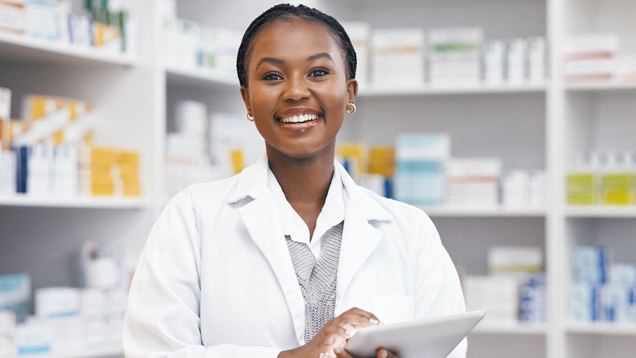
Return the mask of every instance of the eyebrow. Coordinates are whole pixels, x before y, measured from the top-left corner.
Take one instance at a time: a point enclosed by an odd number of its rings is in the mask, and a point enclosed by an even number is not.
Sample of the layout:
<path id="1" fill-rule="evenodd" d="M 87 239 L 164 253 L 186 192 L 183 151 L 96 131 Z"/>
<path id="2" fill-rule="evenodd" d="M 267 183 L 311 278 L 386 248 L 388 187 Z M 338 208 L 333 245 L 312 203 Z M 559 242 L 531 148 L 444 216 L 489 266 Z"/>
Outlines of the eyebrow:
<path id="1" fill-rule="evenodd" d="M 318 53 L 320 54 L 313 55 L 307 58 L 307 62 L 312 61 L 322 58 L 327 58 L 332 62 L 334 62 L 331 56 L 327 53 Z"/>
<path id="2" fill-rule="evenodd" d="M 259 61 L 256 68 L 258 68 L 261 64 L 266 63 L 282 64 L 285 62 L 279 59 L 269 57 L 265 57 L 260 60 Z"/>
<path id="3" fill-rule="evenodd" d="M 285 61 L 275 58 L 267 57 L 263 57 L 265 58 L 260 59 L 258 63 L 256 68 L 258 68 L 261 64 L 266 63 L 283 64 L 284 62 Z M 318 53 L 320 54 L 313 55 L 307 58 L 307 62 L 313 61 L 322 58 L 327 58 L 332 62 L 334 62 L 332 57 L 327 53 Z"/>

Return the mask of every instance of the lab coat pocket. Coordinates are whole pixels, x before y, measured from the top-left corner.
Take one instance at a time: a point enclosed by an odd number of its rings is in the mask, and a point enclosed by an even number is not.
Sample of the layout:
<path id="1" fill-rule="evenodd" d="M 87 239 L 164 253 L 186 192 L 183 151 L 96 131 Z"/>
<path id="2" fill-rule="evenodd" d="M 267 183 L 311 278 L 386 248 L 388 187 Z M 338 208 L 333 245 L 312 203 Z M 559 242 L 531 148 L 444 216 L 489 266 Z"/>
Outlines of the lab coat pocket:
<path id="1" fill-rule="evenodd" d="M 370 295 L 371 307 L 371 312 L 376 315 L 381 322 L 386 324 L 412 320 L 414 315 L 415 298 L 411 296 L 393 295 Z"/>

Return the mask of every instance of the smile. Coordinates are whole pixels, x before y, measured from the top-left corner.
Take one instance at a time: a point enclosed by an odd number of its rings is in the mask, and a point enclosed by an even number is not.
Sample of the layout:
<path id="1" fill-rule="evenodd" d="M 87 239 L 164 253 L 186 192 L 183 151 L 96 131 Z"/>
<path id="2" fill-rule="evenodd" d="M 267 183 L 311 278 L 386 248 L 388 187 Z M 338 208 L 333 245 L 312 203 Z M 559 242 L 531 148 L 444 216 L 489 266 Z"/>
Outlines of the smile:
<path id="1" fill-rule="evenodd" d="M 301 123 L 313 121 L 319 118 L 321 116 L 317 114 L 299 114 L 301 115 L 296 115 L 284 117 L 278 119 L 279 122 L 284 123 Z"/>

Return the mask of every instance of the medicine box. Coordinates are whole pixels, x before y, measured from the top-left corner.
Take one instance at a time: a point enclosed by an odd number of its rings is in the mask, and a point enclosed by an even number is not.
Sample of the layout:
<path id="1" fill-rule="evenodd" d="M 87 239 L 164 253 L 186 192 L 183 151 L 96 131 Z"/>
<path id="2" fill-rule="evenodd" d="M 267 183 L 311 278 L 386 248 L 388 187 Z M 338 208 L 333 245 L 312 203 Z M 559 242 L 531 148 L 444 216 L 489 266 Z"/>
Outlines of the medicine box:
<path id="1" fill-rule="evenodd" d="M 483 29 L 475 27 L 476 28 L 446 28 L 430 29 L 428 37 L 428 79 L 431 85 L 454 86 L 475 86 L 480 84 L 481 80 L 481 55 L 483 40 Z"/>
<path id="2" fill-rule="evenodd" d="M 447 182 L 446 197 L 446 202 L 448 205 L 471 206 L 494 206 L 498 205 L 499 182 L 501 174 L 502 163 L 500 158 L 451 158 L 446 163 L 446 178 Z"/>
<path id="3" fill-rule="evenodd" d="M 567 197 L 567 205 L 593 205 L 598 203 L 599 178 L 597 174 L 593 172 L 569 172 L 566 177 Z"/>
<path id="4" fill-rule="evenodd" d="M 425 36 L 423 30 L 419 28 L 398 28 L 396 29 L 388 29 L 374 30 L 371 36 L 372 56 L 373 54 L 371 77 L 374 86 L 404 87 L 405 86 L 416 87 L 424 85 Z"/>
<path id="5" fill-rule="evenodd" d="M 488 313 L 485 319 L 489 321 L 506 321 L 510 322 L 518 320 L 519 304 L 519 283 L 516 278 L 507 276 L 481 276 L 467 275 L 463 281 L 463 288 L 467 310 L 486 310 Z"/>
<path id="6" fill-rule="evenodd" d="M 602 312 L 600 287 L 595 285 L 583 282 L 575 282 L 570 284 L 569 293 L 568 315 L 570 320 L 576 322 L 587 322 L 600 321 L 602 318 Z"/>
<path id="7" fill-rule="evenodd" d="M 636 204 L 636 173 L 625 172 L 621 173 L 609 173 L 602 175 L 601 184 L 602 203 L 606 205 L 632 205 Z"/>
<path id="8" fill-rule="evenodd" d="M 540 247 L 524 246 L 491 246 L 488 251 L 488 265 L 490 274 L 524 275 L 543 272 L 543 252 Z"/>
<path id="9" fill-rule="evenodd" d="M 25 0 L 0 0 L 0 22 L 0 33 L 6 33 L 18 35 L 24 35 L 26 26 L 25 4 Z"/>
<path id="10" fill-rule="evenodd" d="M 591 34 L 574 34 L 570 35 L 565 39 L 563 51 L 564 51 L 564 73 L 566 81 L 612 80 L 615 70 L 615 60 L 619 47 L 619 36 L 615 33 L 593 33 Z"/>
<path id="11" fill-rule="evenodd" d="M 576 281 L 590 284 L 591 285 L 600 285 L 608 282 L 609 276 L 609 272 L 611 261 L 611 252 L 607 247 L 599 246 L 577 246 L 574 250 L 574 276 Z"/>
<path id="12" fill-rule="evenodd" d="M 425 206 L 430 205 L 443 205 L 445 195 L 445 163 L 450 155 L 450 136 L 445 133 L 415 133 L 411 134 L 402 134 L 397 138 L 396 155 L 395 199 L 415 205 Z"/>

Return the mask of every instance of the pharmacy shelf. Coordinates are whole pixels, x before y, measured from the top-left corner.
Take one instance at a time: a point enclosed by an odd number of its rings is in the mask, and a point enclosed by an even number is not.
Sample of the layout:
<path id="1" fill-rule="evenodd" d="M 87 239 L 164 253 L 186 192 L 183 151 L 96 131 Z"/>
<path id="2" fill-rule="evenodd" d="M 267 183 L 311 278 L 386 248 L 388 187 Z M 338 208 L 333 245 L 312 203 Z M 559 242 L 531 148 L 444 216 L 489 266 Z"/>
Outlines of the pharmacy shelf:
<path id="1" fill-rule="evenodd" d="M 121 344 L 118 344 L 111 347 L 107 347 L 96 349 L 91 349 L 79 351 L 63 353 L 59 353 L 46 355 L 38 355 L 38 358 L 104 358 L 119 357 L 123 357 L 124 353 Z"/>
<path id="2" fill-rule="evenodd" d="M 470 94 L 480 94 L 516 93 L 530 93 L 545 92 L 548 87 L 548 83 L 530 84 L 508 85 L 493 86 L 489 85 L 465 86 L 442 86 L 426 85 L 411 87 L 387 87 L 368 85 L 370 86 L 360 86 L 358 96 L 365 97 L 394 96 L 414 96 L 437 95 Z"/>
<path id="3" fill-rule="evenodd" d="M 60 198 L 50 198 L 34 197 L 15 195 L 16 196 L 0 197 L 0 206 L 29 207 L 67 208 L 91 208 L 114 209 L 139 209 L 150 208 L 152 204 L 148 199 L 144 198 L 94 197 Z"/>
<path id="4" fill-rule="evenodd" d="M 513 322 L 503 321 L 499 322 L 495 321 L 489 321 L 485 320 L 476 326 L 472 332 L 471 330 L 471 335 L 543 335 L 547 335 L 547 324 L 526 324 L 519 322 Z"/>
<path id="5" fill-rule="evenodd" d="M 601 323 L 568 323 L 566 326 L 566 332 L 573 334 L 585 334 L 619 336 L 636 336 L 636 324 Z"/>
<path id="6" fill-rule="evenodd" d="M 546 208 L 522 207 L 510 207 L 498 206 L 494 207 L 462 206 L 424 206 L 419 208 L 432 217 L 541 217 L 546 215 Z"/>
<path id="7" fill-rule="evenodd" d="M 636 206 L 568 206 L 565 212 L 567 217 L 578 217 L 601 218 L 636 218 Z"/>
<path id="8" fill-rule="evenodd" d="M 605 91 L 628 90 L 636 90 L 636 82 L 628 82 L 606 81 L 599 82 L 598 80 L 594 82 L 587 82 L 569 83 L 565 85 L 565 89 L 571 91 Z"/>
<path id="9" fill-rule="evenodd" d="M 238 89 L 239 85 L 239 82 L 237 78 L 233 76 L 220 75 L 210 70 L 202 68 L 183 68 L 167 67 L 166 70 L 167 80 L 169 84 L 173 84 L 197 87 L 223 87 L 228 88 L 233 87 Z"/>
<path id="10" fill-rule="evenodd" d="M 21 63 L 73 64 L 100 65 L 132 66 L 137 65 L 138 59 L 130 55 L 117 53 L 110 51 L 97 48 L 92 48 L 74 47 L 68 44 L 57 42 L 37 39 L 23 36 L 0 33 L 0 60 L 17 61 Z"/>

